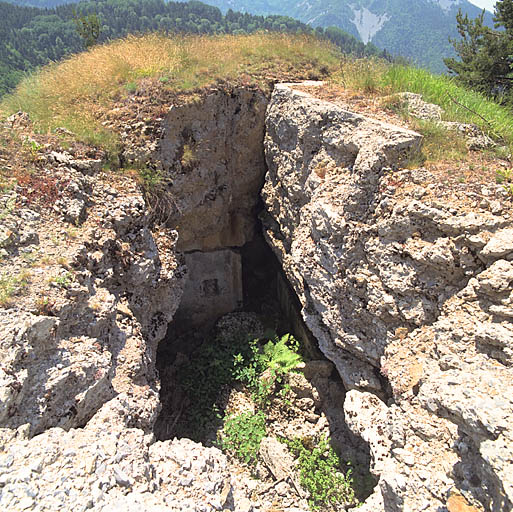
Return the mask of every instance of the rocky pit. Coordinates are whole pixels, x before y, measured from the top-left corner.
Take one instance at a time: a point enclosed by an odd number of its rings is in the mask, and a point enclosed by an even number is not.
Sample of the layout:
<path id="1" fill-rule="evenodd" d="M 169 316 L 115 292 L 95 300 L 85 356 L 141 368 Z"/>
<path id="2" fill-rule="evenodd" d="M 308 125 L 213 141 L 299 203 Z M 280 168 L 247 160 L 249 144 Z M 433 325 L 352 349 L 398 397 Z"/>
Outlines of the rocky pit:
<path id="1" fill-rule="evenodd" d="M 144 96 L 114 110 L 105 122 L 123 126 L 123 161 L 152 169 L 166 178 L 158 197 L 143 197 L 129 177 L 102 174 L 98 160 L 49 149 L 42 165 L 67 183 L 65 193 L 49 214 L 23 204 L 2 218 L 1 245 L 11 271 L 16 273 L 32 247 L 56 256 L 45 272 L 63 278 L 48 291 L 31 287 L 29 296 L 10 308 L 1 309 L 0 426 L 0 505 L 3 510 L 243 510 L 307 510 L 305 500 L 293 491 L 253 481 L 248 471 L 230 461 L 218 449 L 160 434 L 166 422 L 165 409 L 174 391 L 165 384 L 166 348 L 180 342 L 174 354 L 194 349 L 194 339 L 183 334 L 209 329 L 220 316 L 248 307 L 279 311 L 298 338 L 316 345 L 326 360 L 307 363 L 301 388 L 313 397 L 311 429 L 338 426 L 339 448 L 357 463 L 368 464 L 378 484 L 359 511 L 510 511 L 513 503 L 513 385 L 512 373 L 513 327 L 513 224 L 509 205 L 499 186 L 483 185 L 479 193 L 447 189 L 425 169 L 400 169 L 410 153 L 422 143 L 419 134 L 365 117 L 281 83 L 269 97 L 257 88 L 216 88 L 168 105 L 149 121 L 144 120 Z M 66 240 L 55 248 L 56 231 Z M 6 195 L 1 199 L 6 207 L 13 197 Z M 70 222 L 79 227 L 69 236 Z"/>

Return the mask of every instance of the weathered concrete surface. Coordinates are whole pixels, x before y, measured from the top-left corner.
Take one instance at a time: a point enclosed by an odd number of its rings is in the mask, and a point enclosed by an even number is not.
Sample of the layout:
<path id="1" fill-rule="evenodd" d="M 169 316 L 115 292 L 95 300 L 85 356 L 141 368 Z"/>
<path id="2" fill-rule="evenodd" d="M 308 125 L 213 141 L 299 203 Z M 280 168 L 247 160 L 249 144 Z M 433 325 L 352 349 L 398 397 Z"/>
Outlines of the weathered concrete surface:
<path id="1" fill-rule="evenodd" d="M 185 254 L 185 264 L 188 270 L 182 298 L 173 323 L 182 329 L 204 328 L 221 316 L 241 308 L 243 299 L 241 255 L 230 249 L 208 252 L 195 252 Z"/>
<path id="2" fill-rule="evenodd" d="M 510 387 L 513 377 L 511 365 L 513 280 L 510 233 L 513 222 L 507 206 L 490 211 L 489 202 L 471 204 L 466 193 L 448 190 L 424 169 L 393 171 L 398 160 L 420 141 L 416 134 L 367 119 L 283 85 L 278 85 L 268 106 L 266 145 L 268 172 L 262 194 L 266 210 L 265 233 L 302 305 L 302 315 L 326 356 L 334 362 L 349 391 L 344 405 L 347 425 L 369 443 L 373 460 L 371 468 L 381 481 L 366 510 L 438 512 L 461 503 L 495 512 L 511 510 L 513 474 L 513 395 Z M 387 395 L 379 379 L 386 379 L 391 386 L 391 397 L 386 404 L 378 398 Z M 501 194 L 500 186 L 492 194 Z"/>
<path id="3" fill-rule="evenodd" d="M 267 101 L 265 95 L 257 90 L 239 88 L 231 92 L 217 91 L 180 106 L 173 106 L 163 123 L 163 132 L 158 151 L 153 158 L 154 164 L 162 168 L 164 175 L 169 181 L 169 191 L 171 198 L 168 224 L 179 231 L 178 250 L 186 252 L 201 250 L 205 251 L 228 247 L 240 247 L 253 238 L 255 226 L 255 209 L 265 173 L 265 162 L 262 144 L 264 136 L 265 116 Z"/>

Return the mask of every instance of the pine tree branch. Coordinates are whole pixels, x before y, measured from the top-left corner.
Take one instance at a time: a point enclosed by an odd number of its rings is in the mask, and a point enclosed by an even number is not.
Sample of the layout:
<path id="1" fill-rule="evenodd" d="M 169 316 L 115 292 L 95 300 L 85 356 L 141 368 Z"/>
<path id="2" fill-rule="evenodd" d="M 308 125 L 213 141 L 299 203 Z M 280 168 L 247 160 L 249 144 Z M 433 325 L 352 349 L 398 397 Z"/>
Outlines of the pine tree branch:
<path id="1" fill-rule="evenodd" d="M 492 124 L 485 118 L 481 115 L 472 109 L 466 106 L 459 102 L 448 93 L 447 92 L 448 98 L 452 101 L 457 105 L 462 107 L 471 113 L 477 116 L 481 119 L 491 128 L 492 128 Z"/>

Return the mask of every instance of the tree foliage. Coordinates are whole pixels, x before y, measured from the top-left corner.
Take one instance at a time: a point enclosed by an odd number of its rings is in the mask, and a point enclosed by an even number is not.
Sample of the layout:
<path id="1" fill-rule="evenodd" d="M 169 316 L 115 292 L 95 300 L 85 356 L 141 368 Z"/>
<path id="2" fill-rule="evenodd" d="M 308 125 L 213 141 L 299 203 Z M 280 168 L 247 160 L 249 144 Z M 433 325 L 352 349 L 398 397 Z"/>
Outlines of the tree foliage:
<path id="1" fill-rule="evenodd" d="M 93 46 L 97 43 L 101 31 L 99 17 L 94 13 L 87 15 L 79 14 L 73 9 L 73 18 L 77 31 L 84 43 L 85 48 L 89 48 Z"/>
<path id="2" fill-rule="evenodd" d="M 510 100 L 513 76 L 512 72 L 513 58 L 513 0 L 499 0 L 496 5 L 495 12 L 495 30 L 483 24 L 484 9 L 482 14 L 474 19 L 470 19 L 460 11 L 456 18 L 460 40 L 451 40 L 459 59 L 450 58 L 445 59 L 445 63 L 451 72 L 455 74 L 461 82 L 471 88 L 492 96 L 499 100 L 506 101 Z"/>

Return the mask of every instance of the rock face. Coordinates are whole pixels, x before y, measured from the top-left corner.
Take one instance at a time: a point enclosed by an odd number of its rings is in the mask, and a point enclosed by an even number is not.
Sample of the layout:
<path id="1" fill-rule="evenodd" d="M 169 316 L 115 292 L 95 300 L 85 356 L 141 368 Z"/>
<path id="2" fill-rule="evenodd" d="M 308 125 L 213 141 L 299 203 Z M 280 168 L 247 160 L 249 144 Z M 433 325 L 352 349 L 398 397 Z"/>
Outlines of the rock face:
<path id="1" fill-rule="evenodd" d="M 306 322 L 324 352 L 337 366 L 341 374 L 345 374 L 344 350 L 364 361 L 378 366 L 385 347 L 387 329 L 384 320 L 396 317 L 397 326 L 403 325 L 406 316 L 414 322 L 417 315 L 423 318 L 431 314 L 431 310 L 418 299 L 416 290 L 410 290 L 410 298 L 403 292 L 403 303 L 399 309 L 384 289 L 374 288 L 372 297 L 365 288 L 365 281 L 379 280 L 379 276 L 364 267 L 363 262 L 387 258 L 390 263 L 383 268 L 388 288 L 407 293 L 407 270 L 389 245 L 373 246 L 371 237 L 355 236 L 374 227 L 373 212 L 378 205 L 378 186 L 386 165 L 390 166 L 416 148 L 422 138 L 417 134 L 382 124 L 343 110 L 283 85 L 278 85 L 274 92 L 267 119 L 266 152 L 269 170 L 262 193 L 266 210 L 266 234 L 302 304 Z M 352 293 L 349 301 L 344 299 L 353 288 L 360 289 L 360 293 Z M 345 380 L 346 387 L 353 387 L 349 379 Z M 369 386 L 375 380 L 369 375 Z"/>
<path id="2" fill-rule="evenodd" d="M 163 124 L 163 131 L 155 163 L 162 171 L 169 182 L 169 191 L 173 199 L 168 223 L 179 231 L 178 250 L 185 252 L 213 250 L 228 247 L 240 247 L 252 239 L 254 234 L 254 213 L 265 172 L 265 164 L 262 143 L 264 135 L 264 121 L 267 103 L 265 95 L 257 90 L 237 89 L 229 92 L 217 91 L 180 106 L 173 106 Z"/>
<path id="3" fill-rule="evenodd" d="M 420 194 L 417 184 L 431 181 L 426 170 L 394 171 L 397 160 L 420 142 L 417 134 L 366 119 L 283 85 L 277 85 L 269 105 L 265 146 L 269 170 L 263 190 L 265 233 L 302 305 L 302 315 L 326 356 L 334 362 L 348 391 L 344 407 L 347 425 L 370 445 L 373 471 L 381 481 L 364 509 L 394 511 L 439 511 L 454 503 L 479 504 L 492 512 L 512 509 L 513 460 L 512 393 L 513 371 L 511 365 L 513 278 L 510 234 L 512 216 L 469 207 L 452 192 L 447 193 L 435 180 Z M 392 388 L 382 387 L 387 380 Z"/>
<path id="4" fill-rule="evenodd" d="M 265 234 L 300 302 L 302 317 L 345 383 L 331 381 L 333 365 L 327 361 L 310 362 L 287 383 L 301 401 L 304 417 L 294 414 L 286 428 L 305 436 L 312 428 L 335 428 L 341 440 L 359 437 L 370 447 L 371 469 L 380 482 L 360 511 L 510 511 L 513 503 L 513 368 L 513 220 L 500 198 L 493 200 L 502 188 L 487 187 L 486 201 L 472 202 L 469 193 L 449 190 L 425 169 L 395 169 L 420 143 L 420 135 L 369 119 L 279 84 L 270 101 L 257 89 L 214 90 L 191 101 L 176 102 L 151 130 L 141 121 L 125 131 L 123 158 L 158 172 L 167 193 L 165 202 L 156 206 L 164 224 L 159 230 L 153 225 L 155 205 L 144 199 L 132 179 L 102 172 L 100 156 L 83 157 L 50 147 L 39 159 L 43 185 L 54 194 L 52 203 L 39 207 L 33 205 L 36 181 L 0 197 L 1 286 L 26 287 L 11 303 L 3 296 L 0 311 L 0 508 L 7 511 L 32 510 L 198 510 L 267 510 L 246 470 L 235 470 L 224 454 L 183 439 L 155 443 L 151 433 L 159 407 L 159 383 L 155 368 L 156 347 L 174 315 L 198 313 L 220 314 L 237 305 L 241 297 L 239 248 L 253 238 L 260 187 Z M 315 414 L 323 387 L 333 406 L 320 416 Z M 31 123 L 22 113 L 10 122 L 25 130 Z M 268 440 L 262 449 L 270 464 L 276 458 Z M 218 297 L 229 280 L 231 285 L 224 304 Z M 31 263 L 29 278 L 20 272 Z M 187 283 L 187 266 L 194 274 Z"/>
<path id="5" fill-rule="evenodd" d="M 168 232 L 155 236 L 150 232 L 149 219 L 144 200 L 133 184 L 114 197 L 105 193 L 106 184 L 99 178 L 91 181 L 89 218 L 81 228 L 73 228 L 73 243 L 61 242 L 52 262 L 51 256 L 59 228 L 65 228 L 67 217 L 66 211 L 51 219 L 33 213 L 32 229 L 37 233 L 30 250 L 47 256 L 46 270 L 35 268 L 28 276 L 29 296 L 20 298 L 14 307 L 0 310 L 1 363 L 0 376 L 0 425 L 14 428 L 30 424 L 30 435 L 38 434 L 51 427 L 72 428 L 82 426 L 106 403 L 112 400 L 130 401 L 135 397 L 141 400 L 141 410 L 126 411 L 133 426 L 149 429 L 158 411 L 158 382 L 154 367 L 156 347 L 177 307 L 183 285 L 184 270 L 173 253 L 161 258 L 158 252 L 166 247 L 172 250 L 176 240 L 176 233 Z M 9 272 L 16 272 L 16 262 L 33 253 L 21 252 L 23 248 L 13 243 L 9 248 Z M 27 210 L 16 210 L 8 217 L 27 216 Z M 64 274 L 52 276 L 63 265 L 69 270 Z"/>
<path id="6" fill-rule="evenodd" d="M 203 328 L 222 316 L 233 311 L 239 310 L 243 305 L 242 266 L 240 254 L 229 249 L 207 252 L 194 252 L 185 254 L 185 264 L 188 270 L 188 274 L 179 308 L 174 318 L 174 323 L 180 331 L 184 332 L 196 327 Z"/>
<path id="7" fill-rule="evenodd" d="M 268 99 L 260 90 L 248 88 L 239 88 L 226 91 L 217 89 L 204 96 L 190 98 L 185 103 L 172 105 L 159 130 L 161 137 L 154 150 L 125 155 L 139 162 L 157 170 L 166 184 L 166 199 L 161 216 L 165 223 L 179 233 L 177 250 L 185 253 L 186 263 L 193 271 L 187 276 L 183 300 L 176 318 L 185 328 L 202 327 L 223 315 L 239 308 L 242 302 L 242 270 L 240 256 L 230 249 L 241 247 L 252 240 L 255 234 L 258 197 L 266 171 L 263 147 L 265 116 Z"/>
<path id="8" fill-rule="evenodd" d="M 32 440 L 25 439 L 21 431 L 0 430 L 0 447 L 5 448 L 0 455 L 1 510 L 36 510 L 48 512 L 67 510 L 107 512 L 149 510 L 162 512 L 232 510 L 252 510 L 249 497 L 254 487 L 251 479 L 229 473 L 227 459 L 217 448 L 207 448 L 186 439 L 154 443 L 152 437 L 139 429 L 128 428 L 111 431 L 112 424 L 106 415 L 101 422 L 99 415 L 84 429 L 65 431 L 54 427 Z"/>

